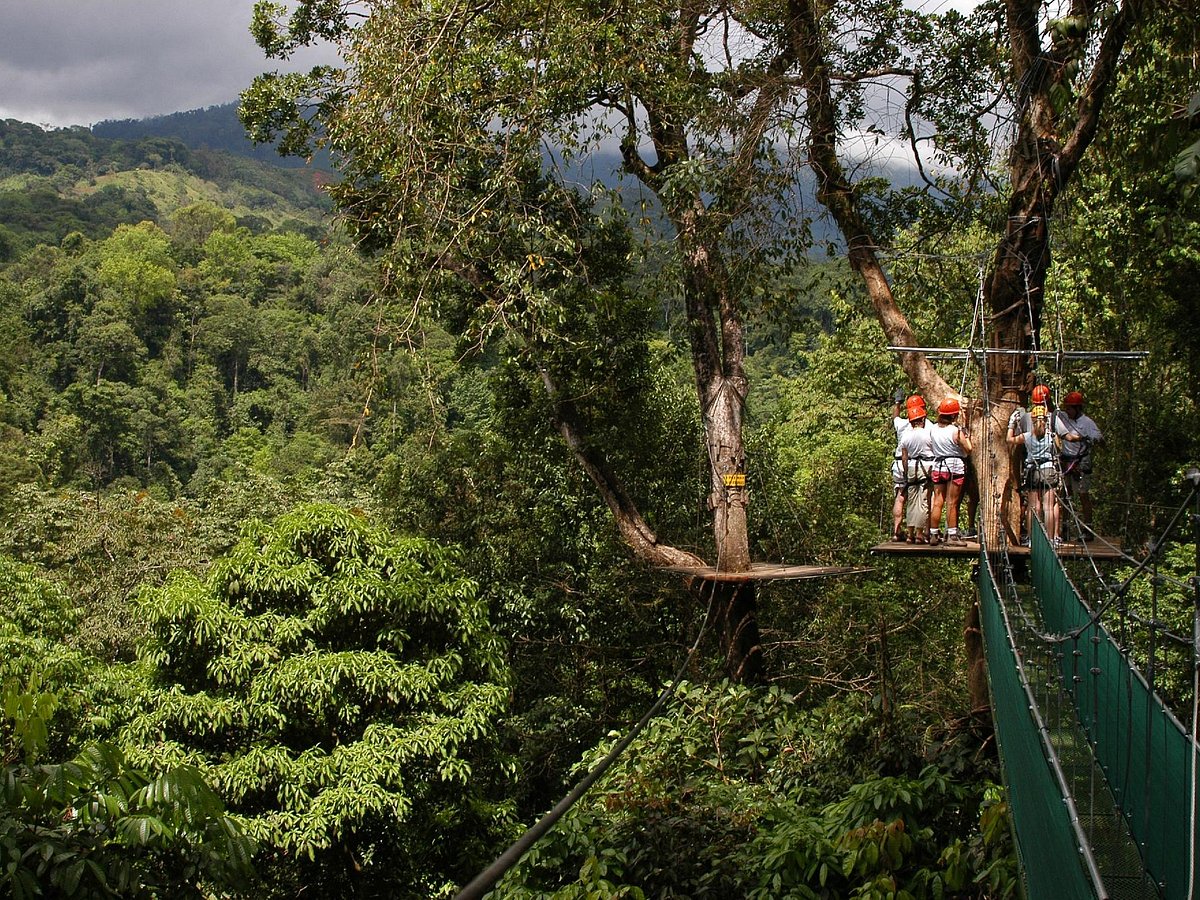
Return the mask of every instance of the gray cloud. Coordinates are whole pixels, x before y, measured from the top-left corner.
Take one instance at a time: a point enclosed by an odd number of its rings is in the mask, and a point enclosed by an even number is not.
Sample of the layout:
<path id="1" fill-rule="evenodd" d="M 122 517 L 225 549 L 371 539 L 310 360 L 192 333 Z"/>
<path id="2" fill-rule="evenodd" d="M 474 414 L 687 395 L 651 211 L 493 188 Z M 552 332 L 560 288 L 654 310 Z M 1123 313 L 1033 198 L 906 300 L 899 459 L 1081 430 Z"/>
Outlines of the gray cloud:
<path id="1" fill-rule="evenodd" d="M 106 119 L 140 118 L 231 102 L 261 72 L 282 67 L 265 59 L 248 32 L 254 0 L 0 0 L 0 117 L 52 125 L 91 124 Z M 292 69 L 313 64 L 316 56 L 295 60 Z M 322 54 L 328 62 L 332 52 Z"/>

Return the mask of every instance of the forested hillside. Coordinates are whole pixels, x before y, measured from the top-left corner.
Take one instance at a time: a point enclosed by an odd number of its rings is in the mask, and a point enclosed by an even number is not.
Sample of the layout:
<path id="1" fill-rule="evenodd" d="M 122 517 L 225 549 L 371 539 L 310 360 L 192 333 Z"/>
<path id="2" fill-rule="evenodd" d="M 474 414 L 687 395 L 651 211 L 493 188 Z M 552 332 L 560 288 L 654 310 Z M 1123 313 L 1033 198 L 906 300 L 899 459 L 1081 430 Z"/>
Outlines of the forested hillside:
<path id="1" fill-rule="evenodd" d="M 329 171 L 331 164 L 327 153 L 319 152 L 308 160 L 295 157 L 280 156 L 273 145 L 255 145 L 248 137 L 238 118 L 237 103 L 230 103 L 138 120 L 104 120 L 92 126 L 91 133 L 100 138 L 130 142 L 135 142 L 154 137 L 174 139 L 194 149 L 222 151 L 232 155 L 249 157 L 263 163 L 291 168 L 309 167 Z"/>
<path id="2" fill-rule="evenodd" d="M 137 224 L 143 221 L 164 222 L 178 208 L 197 202 L 209 202 L 230 212 L 238 224 L 256 233 L 278 226 L 316 238 L 324 234 L 329 205 L 319 186 L 324 177 L 315 170 L 288 170 L 211 149 L 194 149 L 176 139 L 156 137 L 133 140 L 115 140 L 96 137 L 84 127 L 46 131 L 35 125 L 8 120 L 0 124 L 0 257 L 8 261 L 40 242 L 56 245 L 73 231 L 90 238 L 105 236 L 117 224 Z"/>
<path id="3" fill-rule="evenodd" d="M 1020 888 L 989 710 L 973 703 L 967 671 L 974 589 L 970 560 L 867 557 L 890 532 L 893 393 L 913 386 L 892 353 L 857 262 L 820 253 L 824 225 L 777 189 L 762 152 L 749 167 L 762 178 L 718 226 L 686 218 L 726 184 L 710 158 L 654 162 L 642 172 L 662 206 L 556 180 L 536 139 L 524 157 L 495 142 L 500 106 L 463 112 L 462 97 L 512 96 L 464 67 L 422 83 L 452 86 L 423 127 L 460 130 L 442 147 L 384 133 L 370 104 L 328 124 L 350 166 L 327 194 L 308 169 L 284 169 L 222 152 L 210 138 L 115 137 L 8 122 L 0 125 L 0 674 L 4 692 L 0 888 L 16 896 L 452 897 L 627 733 L 679 671 L 683 681 L 610 772 L 498 886 L 493 897 L 1012 897 Z M 1140 548 L 1177 500 L 1179 472 L 1200 457 L 1200 230 L 1195 200 L 1169 174 L 1187 133 L 1149 100 L 1183 90 L 1179 51 L 1191 38 L 1165 27 L 1133 40 L 1104 125 L 1057 208 L 1041 338 L 1047 348 L 1148 351 L 1137 364 L 1076 363 L 1038 371 L 1058 391 L 1082 389 L 1109 441 L 1096 456 L 1097 527 Z M 977 340 L 984 273 L 1008 222 L 1001 189 L 927 195 L 874 182 L 857 186 L 889 280 L 923 346 L 952 348 Z M 847 579 L 763 582 L 753 594 L 755 666 L 734 667 L 738 594 L 661 569 L 651 553 L 719 561 L 713 460 L 729 449 L 708 437 L 722 414 L 741 429 L 746 545 L 755 560 L 871 568 Z M 717 344 L 745 347 L 736 385 L 705 395 L 699 284 L 728 320 Z M 1128 601 L 1183 631 L 1191 609 L 1176 589 Z M 987 386 L 975 362 L 933 360 L 939 377 L 976 399 Z M 786 240 L 761 241 L 751 228 L 795 212 Z M 1192 701 L 1182 652 L 1169 691 L 1183 709 Z M 1192 546 L 1182 542 L 1168 553 L 1182 584 Z M 535 97 L 549 108 L 592 92 L 583 88 Z M 243 115 L 267 117 L 264 96 L 249 92 Z"/>

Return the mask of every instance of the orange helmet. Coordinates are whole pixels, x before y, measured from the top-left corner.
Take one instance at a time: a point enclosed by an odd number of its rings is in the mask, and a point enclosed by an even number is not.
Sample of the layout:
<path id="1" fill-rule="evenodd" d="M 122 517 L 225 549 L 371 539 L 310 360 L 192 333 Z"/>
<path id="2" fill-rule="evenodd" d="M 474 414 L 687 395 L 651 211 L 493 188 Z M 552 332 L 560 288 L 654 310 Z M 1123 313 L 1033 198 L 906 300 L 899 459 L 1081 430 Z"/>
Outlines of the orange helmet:
<path id="1" fill-rule="evenodd" d="M 1082 393 L 1078 391 L 1072 391 L 1065 396 L 1063 403 L 1064 406 L 1082 406 L 1084 403 L 1084 397 Z"/>
<path id="2" fill-rule="evenodd" d="M 909 404 L 907 408 L 907 417 L 910 422 L 927 416 L 927 411 L 925 406 L 922 402 L 918 404 Z"/>
<path id="3" fill-rule="evenodd" d="M 1047 386 L 1043 384 L 1038 384 L 1033 388 L 1031 396 L 1032 400 L 1035 404 L 1044 404 L 1049 395 L 1049 390 Z"/>
<path id="4" fill-rule="evenodd" d="M 960 405 L 958 400 L 953 398 L 948 398 L 940 402 L 938 409 L 939 415 L 957 415 L 960 411 Z"/>

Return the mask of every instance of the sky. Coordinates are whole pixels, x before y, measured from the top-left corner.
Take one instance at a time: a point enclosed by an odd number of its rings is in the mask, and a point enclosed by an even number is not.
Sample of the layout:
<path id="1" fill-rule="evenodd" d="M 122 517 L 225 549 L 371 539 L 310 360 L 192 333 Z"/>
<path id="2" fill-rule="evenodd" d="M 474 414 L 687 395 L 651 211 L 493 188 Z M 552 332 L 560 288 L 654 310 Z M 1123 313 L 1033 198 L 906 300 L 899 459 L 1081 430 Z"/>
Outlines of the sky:
<path id="1" fill-rule="evenodd" d="M 234 102 L 258 73 L 284 68 L 283 64 L 265 58 L 248 32 L 255 0 L 0 0 L 0 119 L 15 119 L 50 127 L 93 124 L 108 119 L 143 118 Z M 907 0 L 916 7 L 942 9 L 949 7 L 968 9 L 978 0 Z M 297 57 L 290 68 L 303 69 L 317 62 L 334 62 L 331 49 Z"/>
<path id="2" fill-rule="evenodd" d="M 14 119 L 46 126 L 90 125 L 106 119 L 142 118 L 233 102 L 258 73 L 283 68 L 279 62 L 266 59 L 248 32 L 255 0 L 0 0 L 0 119 Z M 306 68 L 318 60 L 310 55 L 293 68 Z"/>

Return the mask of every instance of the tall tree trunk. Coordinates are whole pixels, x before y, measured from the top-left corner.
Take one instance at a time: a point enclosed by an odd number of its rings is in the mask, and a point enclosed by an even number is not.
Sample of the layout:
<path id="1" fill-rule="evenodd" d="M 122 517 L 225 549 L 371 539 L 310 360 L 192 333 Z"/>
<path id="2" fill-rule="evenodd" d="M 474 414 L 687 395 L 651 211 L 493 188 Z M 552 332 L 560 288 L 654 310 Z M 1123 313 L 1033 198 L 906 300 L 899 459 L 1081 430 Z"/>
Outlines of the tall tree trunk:
<path id="1" fill-rule="evenodd" d="M 1041 46 L 1038 0 L 1005 0 L 1014 82 L 1018 87 L 1018 137 L 1010 162 L 1011 186 L 1006 231 L 997 249 L 985 288 L 985 304 L 989 312 L 990 348 L 1027 352 L 995 356 L 984 363 L 991 416 L 972 415 L 973 463 L 980 480 L 980 514 L 993 542 L 1006 527 L 1013 537 L 1020 504 L 1013 502 L 1015 480 L 1005 438 L 1008 413 L 1026 399 L 1034 381 L 1031 353 L 1039 339 L 1045 283 L 1050 263 L 1049 218 L 1055 201 L 1096 134 L 1101 108 L 1115 81 L 1119 57 L 1132 26 L 1145 11 L 1156 8 L 1156 0 L 1123 0 L 1116 14 L 1101 20 L 1092 4 L 1079 0 L 1071 14 L 1103 29 L 1088 81 L 1081 87 L 1064 140 L 1057 138 L 1066 117 L 1054 106 L 1052 89 L 1071 91 L 1068 62 L 1084 56 L 1084 36 L 1076 35 L 1055 41 L 1047 50 Z M 790 0 L 789 33 L 804 78 L 810 161 L 817 179 L 817 198 L 830 212 L 847 241 L 849 261 L 862 278 L 888 342 L 896 346 L 915 346 L 912 330 L 897 304 L 876 254 L 876 245 L 837 153 L 837 114 L 819 20 L 823 9 L 813 0 Z M 975 711 L 988 706 L 977 606 L 970 609 L 965 630 L 970 700 Z M 928 401 L 937 401 L 951 391 L 921 353 L 901 353 L 901 366 Z"/>
<path id="2" fill-rule="evenodd" d="M 765 671 L 757 621 L 757 594 L 755 581 L 740 582 L 713 582 L 712 587 L 716 592 L 713 608 L 719 632 L 726 673 L 735 682 L 753 684 L 762 683 Z"/>
<path id="3" fill-rule="evenodd" d="M 743 428 L 748 382 L 744 368 L 745 336 L 740 305 L 735 301 L 713 226 L 706 221 L 703 205 L 699 199 L 675 218 L 684 270 L 684 291 L 693 362 L 709 466 L 710 489 L 709 498 L 717 570 L 724 572 L 747 572 L 751 566 L 747 515 L 746 464 Z M 727 673 L 733 681 L 761 681 L 763 669 L 756 605 L 756 591 L 752 582 L 732 584 L 718 581 L 716 609 Z"/>

